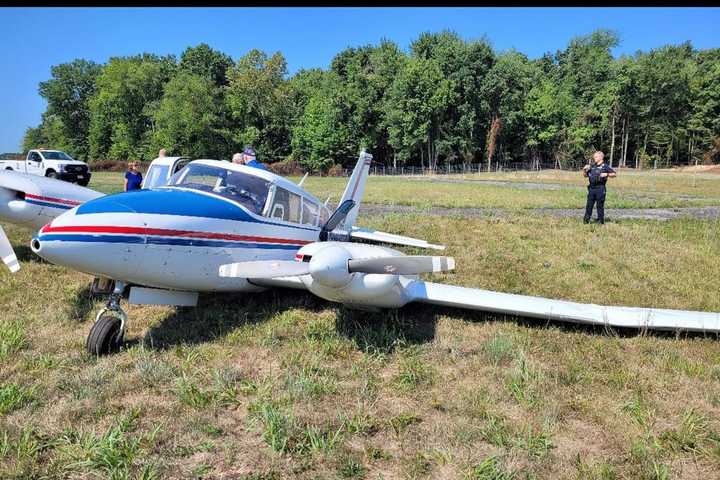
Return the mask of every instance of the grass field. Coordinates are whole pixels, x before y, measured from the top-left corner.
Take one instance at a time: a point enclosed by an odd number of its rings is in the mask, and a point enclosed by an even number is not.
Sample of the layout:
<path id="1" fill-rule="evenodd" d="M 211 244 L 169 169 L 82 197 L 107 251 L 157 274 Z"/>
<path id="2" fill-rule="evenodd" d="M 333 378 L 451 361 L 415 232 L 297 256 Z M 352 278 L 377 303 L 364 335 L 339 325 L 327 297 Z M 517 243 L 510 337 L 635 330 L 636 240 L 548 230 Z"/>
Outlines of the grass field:
<path id="1" fill-rule="evenodd" d="M 372 176 L 367 184 L 365 199 L 366 203 L 427 207 L 431 206 L 450 207 L 476 207 L 501 208 L 514 210 L 532 208 L 579 208 L 584 206 L 587 193 L 585 180 L 577 172 L 544 171 L 539 173 L 519 173 L 469 175 L 463 176 L 407 177 Z M 611 179 L 606 208 L 660 208 L 720 205 L 720 174 L 673 174 L 648 172 L 621 172 L 616 179 Z M 306 180 L 305 187 L 323 201 L 330 195 L 332 202 L 338 202 L 348 178 L 334 177 L 310 177 Z M 122 190 L 122 172 L 97 172 L 93 175 L 90 187 L 106 192 L 116 192 Z M 528 188 L 524 183 L 545 184 L 546 189 Z M 510 185 L 499 185 L 477 181 L 484 180 L 510 182 Z M 448 180 L 464 180 L 466 183 L 442 183 Z M 289 177 L 296 182 L 301 178 Z"/>
<path id="2" fill-rule="evenodd" d="M 278 290 L 254 295 L 208 295 L 197 309 L 131 306 L 127 348 L 117 355 L 97 359 L 82 352 L 85 338 L 101 301 L 88 296 L 89 277 L 36 259 L 27 246 L 29 232 L 8 226 L 7 231 L 24 265 L 17 275 L 0 272 L 0 478 L 179 478 L 268 479 L 295 478 L 622 479 L 717 478 L 720 470 L 720 339 L 714 335 L 643 335 L 418 306 L 381 314 L 355 313 L 300 292 Z M 625 220 L 598 227 L 563 218 L 541 217 L 521 209 L 500 218 L 425 217 L 420 215 L 361 216 L 360 224 L 445 244 L 458 263 L 457 271 L 433 279 L 460 285 L 588 302 L 720 311 L 720 222 L 684 219 L 661 222 Z M 518 205 L 562 206 L 565 196 L 526 199 L 537 190 L 463 184 L 468 199 L 494 198 Z M 381 203 L 385 197 L 412 202 L 427 191 L 429 183 L 373 177 L 368 184 L 369 196 Z M 712 188 L 701 193 L 669 183 L 658 192 L 676 198 L 686 195 L 713 198 Z M 340 179 L 309 179 L 314 190 L 329 186 L 338 198 L 343 185 Z M 109 192 L 113 176 L 96 174 L 94 186 Z M 442 197 L 431 196 L 426 202 L 442 206 Z"/>

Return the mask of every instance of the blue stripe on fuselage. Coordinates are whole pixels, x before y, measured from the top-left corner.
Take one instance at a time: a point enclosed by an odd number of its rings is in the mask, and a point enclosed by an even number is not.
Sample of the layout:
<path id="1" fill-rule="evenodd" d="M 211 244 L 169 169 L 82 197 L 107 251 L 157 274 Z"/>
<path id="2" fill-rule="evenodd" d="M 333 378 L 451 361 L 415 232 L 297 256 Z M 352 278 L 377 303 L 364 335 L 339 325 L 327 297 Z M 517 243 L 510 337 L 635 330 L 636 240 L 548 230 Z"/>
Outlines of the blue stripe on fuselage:
<path id="1" fill-rule="evenodd" d="M 320 228 L 295 225 L 289 225 L 260 220 L 250 214 L 241 206 L 219 197 L 185 190 L 173 189 L 159 189 L 157 190 L 141 190 L 129 192 L 123 192 L 98 198 L 85 203 L 78 208 L 76 215 L 106 213 L 134 213 L 172 215 L 221 219 L 265 224 L 318 232 Z"/>
<path id="2" fill-rule="evenodd" d="M 73 206 L 64 205 L 45 202 L 35 200 L 27 199 L 26 198 L 25 202 L 30 204 L 49 207 L 54 208 L 68 210 L 74 208 Z"/>
<path id="3" fill-rule="evenodd" d="M 228 248 L 265 249 L 299 250 L 302 245 L 270 244 L 216 240 L 194 239 L 189 239 L 170 237 L 162 237 L 148 236 L 147 240 L 141 236 L 121 235 L 96 235 L 74 234 L 49 234 L 36 237 L 40 241 L 56 241 L 102 243 L 117 243 L 140 244 L 145 243 L 157 245 L 168 245 L 201 247 Z"/>

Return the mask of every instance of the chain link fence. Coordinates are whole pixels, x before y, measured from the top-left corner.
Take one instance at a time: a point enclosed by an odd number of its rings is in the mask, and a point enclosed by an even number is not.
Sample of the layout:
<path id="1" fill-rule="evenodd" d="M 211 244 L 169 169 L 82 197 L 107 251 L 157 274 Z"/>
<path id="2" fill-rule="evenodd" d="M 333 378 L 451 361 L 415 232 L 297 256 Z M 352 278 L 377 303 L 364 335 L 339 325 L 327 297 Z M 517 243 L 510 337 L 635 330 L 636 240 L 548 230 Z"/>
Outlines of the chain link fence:
<path id="1" fill-rule="evenodd" d="M 541 168 L 552 168 L 542 164 L 538 168 L 525 162 L 514 162 L 516 163 L 500 164 L 493 165 L 489 171 L 487 164 L 476 163 L 474 164 L 448 164 L 436 167 L 436 169 L 424 168 L 417 166 L 408 166 L 390 167 L 379 164 L 372 164 L 370 168 L 370 175 L 384 176 L 415 176 L 438 175 L 477 174 L 485 173 L 531 171 L 537 171 Z M 352 168 L 343 168 L 341 176 L 349 176 L 352 172 Z"/>

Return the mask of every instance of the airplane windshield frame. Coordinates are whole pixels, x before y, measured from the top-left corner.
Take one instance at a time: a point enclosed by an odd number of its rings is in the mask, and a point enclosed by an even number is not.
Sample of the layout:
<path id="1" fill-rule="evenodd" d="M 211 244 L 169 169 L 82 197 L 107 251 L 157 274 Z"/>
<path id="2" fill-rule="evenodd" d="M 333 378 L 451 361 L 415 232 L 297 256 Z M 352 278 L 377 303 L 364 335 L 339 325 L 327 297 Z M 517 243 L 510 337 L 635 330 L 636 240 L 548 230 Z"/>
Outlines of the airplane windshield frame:
<path id="1" fill-rule="evenodd" d="M 243 206 L 253 213 L 262 216 L 272 182 L 243 172 L 207 165 L 190 163 L 171 177 L 167 185 L 171 187 L 179 187 L 202 191 L 216 194 L 233 201 Z"/>

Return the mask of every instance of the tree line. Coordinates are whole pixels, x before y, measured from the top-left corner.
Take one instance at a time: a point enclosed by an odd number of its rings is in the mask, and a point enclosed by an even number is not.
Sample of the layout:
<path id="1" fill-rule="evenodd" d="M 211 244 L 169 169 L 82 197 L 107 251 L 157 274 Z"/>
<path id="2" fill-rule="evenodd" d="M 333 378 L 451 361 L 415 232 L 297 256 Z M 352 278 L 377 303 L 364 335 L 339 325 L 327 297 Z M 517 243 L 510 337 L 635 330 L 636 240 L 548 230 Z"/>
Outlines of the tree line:
<path id="1" fill-rule="evenodd" d="M 187 48 L 180 57 L 149 54 L 110 58 L 105 65 L 81 59 L 51 67 L 51 78 L 39 84 L 39 93 L 48 103 L 40 124 L 25 131 L 23 150 L 41 146 L 59 148 L 90 162 L 101 159 L 149 160 L 163 147 L 171 154 L 202 158 L 227 158 L 247 144 L 254 145 L 262 162 L 288 161 L 317 172 L 338 164 L 352 164 L 360 148 L 369 148 L 376 162 L 389 166 L 419 166 L 433 169 L 446 164 L 482 163 L 485 169 L 520 162 L 529 167 L 573 168 L 586 162 L 593 150 L 604 150 L 612 165 L 645 168 L 720 161 L 720 49 L 697 50 L 688 42 L 614 58 L 610 50 L 619 44 L 617 33 L 603 29 L 572 39 L 564 50 L 532 60 L 516 50 L 496 52 L 487 39 L 465 40 L 452 31 L 420 34 L 405 52 L 392 40 L 340 51 L 327 69 L 303 69 L 289 77 L 285 57 L 254 49 L 237 60 L 204 44 Z"/>

